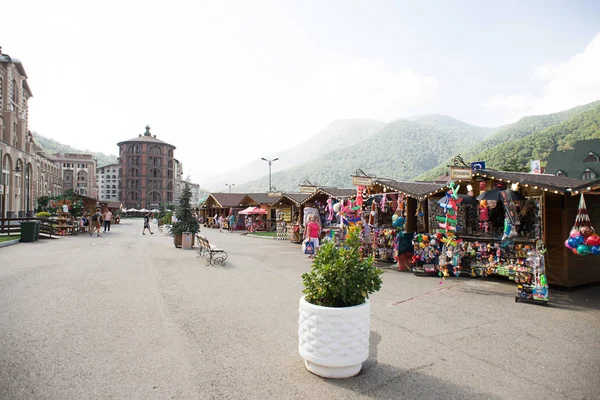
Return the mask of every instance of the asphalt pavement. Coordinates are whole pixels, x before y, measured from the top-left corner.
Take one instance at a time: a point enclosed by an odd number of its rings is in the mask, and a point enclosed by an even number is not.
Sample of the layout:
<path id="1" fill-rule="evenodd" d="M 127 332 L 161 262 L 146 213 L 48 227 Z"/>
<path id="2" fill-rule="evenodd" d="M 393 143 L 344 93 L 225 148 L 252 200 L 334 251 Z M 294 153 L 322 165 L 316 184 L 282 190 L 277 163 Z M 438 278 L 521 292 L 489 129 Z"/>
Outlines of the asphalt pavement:
<path id="1" fill-rule="evenodd" d="M 195 251 L 175 249 L 171 237 L 165 236 L 154 226 L 155 235 L 142 235 L 142 219 L 125 219 L 100 238 L 84 235 L 14 245 L 0 249 L 0 399 L 486 399 L 542 398 L 547 399 L 600 399 L 600 286 L 594 285 L 572 291 L 551 290 L 549 307 L 515 303 L 515 283 L 491 280 L 421 277 L 385 268 L 383 289 L 371 297 L 371 355 L 356 378 L 341 380 L 325 380 L 306 371 L 297 350 L 298 301 L 302 293 L 301 273 L 309 270 L 311 262 L 295 244 L 203 228 L 202 232 L 212 243 L 228 251 L 226 266 L 206 266 Z"/>

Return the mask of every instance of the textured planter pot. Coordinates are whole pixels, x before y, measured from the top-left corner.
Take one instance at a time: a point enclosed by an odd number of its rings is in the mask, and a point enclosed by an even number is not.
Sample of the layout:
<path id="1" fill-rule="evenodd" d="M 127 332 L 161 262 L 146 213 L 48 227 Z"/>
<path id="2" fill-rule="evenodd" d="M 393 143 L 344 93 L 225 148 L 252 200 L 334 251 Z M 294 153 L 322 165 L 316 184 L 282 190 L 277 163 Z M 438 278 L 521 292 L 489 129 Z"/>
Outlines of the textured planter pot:
<path id="1" fill-rule="evenodd" d="M 370 305 L 368 300 L 364 304 L 351 307 L 336 308 L 317 306 L 306 302 L 304 296 L 300 299 L 299 308 L 299 353 L 304 358 L 306 368 L 311 372 L 322 377 L 331 378 L 345 378 L 355 376 L 360 372 L 363 362 L 368 358 L 369 352 L 370 320 Z"/>
<path id="2" fill-rule="evenodd" d="M 182 235 L 180 234 L 178 235 L 174 235 L 174 243 L 175 247 L 180 248 L 182 247 Z"/>

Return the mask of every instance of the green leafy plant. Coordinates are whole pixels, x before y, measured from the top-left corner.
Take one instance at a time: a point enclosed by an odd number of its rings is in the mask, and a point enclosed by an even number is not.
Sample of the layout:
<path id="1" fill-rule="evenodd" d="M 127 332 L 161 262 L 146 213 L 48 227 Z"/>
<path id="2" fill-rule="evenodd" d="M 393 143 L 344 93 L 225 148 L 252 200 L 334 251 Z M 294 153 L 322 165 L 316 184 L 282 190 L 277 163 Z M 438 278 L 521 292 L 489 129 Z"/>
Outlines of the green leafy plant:
<path id="1" fill-rule="evenodd" d="M 336 247 L 334 243 L 329 242 L 321 246 L 315 258 L 310 271 L 302 275 L 303 281 L 305 287 L 306 301 L 315 305 L 329 307 L 348 307 L 362 304 L 368 299 L 370 294 L 380 290 L 382 282 L 380 275 L 382 271 L 374 265 L 374 257 L 370 256 L 366 258 L 360 256 L 360 226 L 350 228 L 344 247 Z"/>
<path id="2" fill-rule="evenodd" d="M 162 218 L 162 221 L 164 225 L 168 225 L 171 224 L 172 217 L 173 213 L 171 212 L 166 212 Z"/>
<path id="3" fill-rule="evenodd" d="M 193 211 L 190 205 L 191 195 L 191 191 L 188 184 L 186 183 L 183 188 L 179 206 L 176 211 L 177 222 L 173 223 L 171 227 L 171 233 L 174 235 L 180 235 L 185 232 L 189 232 L 195 235 L 200 230 L 198 222 L 193 215 Z"/>

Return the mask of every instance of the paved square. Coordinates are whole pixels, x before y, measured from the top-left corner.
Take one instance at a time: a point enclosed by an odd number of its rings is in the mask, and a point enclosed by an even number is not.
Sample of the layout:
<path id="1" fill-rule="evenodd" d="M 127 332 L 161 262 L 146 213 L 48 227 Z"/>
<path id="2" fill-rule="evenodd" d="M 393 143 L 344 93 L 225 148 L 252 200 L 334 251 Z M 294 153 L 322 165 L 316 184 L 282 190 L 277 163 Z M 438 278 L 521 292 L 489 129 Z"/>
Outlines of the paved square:
<path id="1" fill-rule="evenodd" d="M 99 238 L 82 235 L 0 248 L 0 399 L 322 399 L 491 399 L 541 398 L 546 399 L 597 399 L 600 380 L 600 287 L 596 285 L 571 292 L 551 291 L 550 307 L 514 303 L 516 285 L 506 282 L 449 278 L 439 285 L 439 280 L 386 269 L 382 290 L 372 297 L 370 357 L 359 376 L 341 381 L 322 379 L 307 372 L 297 351 L 298 300 L 302 293 L 301 274 L 310 269 L 310 261 L 300 251 L 300 246 L 286 242 L 248 237 L 204 228 L 202 234 L 230 254 L 225 267 L 208 266 L 192 252 L 174 248 L 171 238 L 158 233 L 142 236 L 142 221 L 133 219 L 112 227 L 112 231 Z"/>

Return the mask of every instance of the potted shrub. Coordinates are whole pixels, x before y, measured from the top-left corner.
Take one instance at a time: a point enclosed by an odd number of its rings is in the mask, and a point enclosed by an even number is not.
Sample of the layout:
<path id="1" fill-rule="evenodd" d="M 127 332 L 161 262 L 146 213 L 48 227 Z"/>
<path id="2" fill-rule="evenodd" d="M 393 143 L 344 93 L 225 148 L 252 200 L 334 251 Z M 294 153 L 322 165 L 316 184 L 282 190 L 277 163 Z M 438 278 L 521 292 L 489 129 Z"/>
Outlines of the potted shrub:
<path id="1" fill-rule="evenodd" d="M 194 216 L 190 205 L 191 191 L 187 183 L 185 183 L 183 188 L 179 206 L 176 210 L 176 215 L 177 221 L 172 224 L 170 228 L 170 232 L 174 237 L 174 245 L 177 247 L 182 247 L 182 237 L 183 233 L 192 233 L 192 246 L 194 246 L 195 234 L 200 231 L 198 222 Z"/>
<path id="2" fill-rule="evenodd" d="M 330 378 L 346 378 L 358 374 L 369 353 L 370 313 L 369 294 L 376 292 L 381 288 L 382 281 L 380 275 L 382 271 L 374 265 L 373 255 L 366 258 L 360 257 L 360 225 L 350 229 L 343 247 L 338 247 L 332 242 L 326 243 L 320 248 L 314 260 L 310 271 L 302 275 L 305 295 L 300 299 L 299 318 L 299 353 L 304 358 L 306 369 L 317 375 Z"/>

